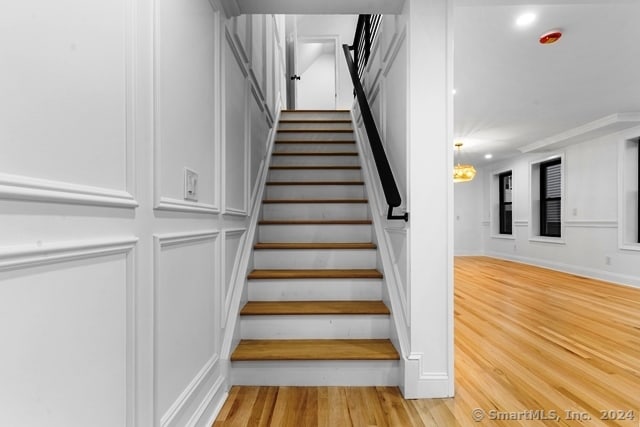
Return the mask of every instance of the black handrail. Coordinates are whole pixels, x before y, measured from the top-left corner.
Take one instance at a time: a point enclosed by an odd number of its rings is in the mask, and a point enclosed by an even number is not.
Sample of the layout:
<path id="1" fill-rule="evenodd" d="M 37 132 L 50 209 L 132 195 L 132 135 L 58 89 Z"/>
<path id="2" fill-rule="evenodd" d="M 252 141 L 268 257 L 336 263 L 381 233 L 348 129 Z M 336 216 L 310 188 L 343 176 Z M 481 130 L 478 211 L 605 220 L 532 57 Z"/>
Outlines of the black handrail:
<path id="1" fill-rule="evenodd" d="M 401 205 L 402 200 L 387 158 L 364 91 L 358 73 L 358 71 L 349 51 L 355 48 L 343 43 L 343 48 L 347 64 L 354 87 L 355 94 L 359 104 L 360 110 L 371 148 L 387 204 L 389 205 L 387 219 L 401 219 L 408 222 L 408 212 L 401 215 L 393 215 L 393 208 Z"/>

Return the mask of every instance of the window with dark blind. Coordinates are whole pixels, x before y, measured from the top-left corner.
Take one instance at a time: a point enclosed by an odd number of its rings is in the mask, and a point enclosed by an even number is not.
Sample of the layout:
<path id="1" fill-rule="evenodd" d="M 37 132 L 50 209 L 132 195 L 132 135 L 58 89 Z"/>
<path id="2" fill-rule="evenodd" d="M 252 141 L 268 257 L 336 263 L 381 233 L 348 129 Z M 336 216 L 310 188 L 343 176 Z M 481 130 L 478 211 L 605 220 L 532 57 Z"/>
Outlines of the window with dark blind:
<path id="1" fill-rule="evenodd" d="M 540 236 L 561 237 L 561 175 L 562 167 L 560 158 L 540 163 Z"/>
<path id="2" fill-rule="evenodd" d="M 512 171 L 508 171 L 498 175 L 499 187 L 499 234 L 503 234 L 512 235 Z"/>

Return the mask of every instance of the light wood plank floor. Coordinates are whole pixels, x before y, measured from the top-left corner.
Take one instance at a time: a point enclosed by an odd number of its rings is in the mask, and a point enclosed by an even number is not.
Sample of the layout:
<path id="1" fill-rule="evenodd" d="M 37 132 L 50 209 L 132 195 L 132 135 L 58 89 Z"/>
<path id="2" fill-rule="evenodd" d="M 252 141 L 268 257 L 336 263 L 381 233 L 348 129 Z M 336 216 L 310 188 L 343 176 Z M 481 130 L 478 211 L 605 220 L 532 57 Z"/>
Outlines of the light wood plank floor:
<path id="1" fill-rule="evenodd" d="M 481 257 L 460 257 L 455 262 L 455 293 L 456 397 L 451 399 L 415 400 L 405 401 L 397 388 L 379 387 L 359 388 L 337 387 L 300 388 L 292 387 L 234 387 L 213 426 L 336 426 L 529 426 L 549 425 L 572 426 L 640 426 L 640 290 L 510 262 Z M 491 410 L 510 412 L 520 420 L 497 420 Z M 476 407 L 484 412 L 484 420 L 474 422 L 473 411 Z M 559 419 L 543 421 L 532 419 L 539 415 L 554 417 L 555 413 Z"/>

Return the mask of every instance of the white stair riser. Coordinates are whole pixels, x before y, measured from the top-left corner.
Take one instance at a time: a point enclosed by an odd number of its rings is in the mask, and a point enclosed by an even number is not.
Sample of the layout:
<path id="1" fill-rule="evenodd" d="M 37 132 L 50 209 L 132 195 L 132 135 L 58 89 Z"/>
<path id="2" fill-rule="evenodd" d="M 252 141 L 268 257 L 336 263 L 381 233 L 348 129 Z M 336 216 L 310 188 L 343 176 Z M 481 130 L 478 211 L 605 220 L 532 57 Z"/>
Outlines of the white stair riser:
<path id="1" fill-rule="evenodd" d="M 304 156 L 280 156 L 274 155 L 271 159 L 271 166 L 314 166 L 318 165 L 345 166 L 360 166 L 359 156 L 326 156 L 322 155 Z"/>
<path id="2" fill-rule="evenodd" d="M 354 140 L 354 136 L 353 132 L 335 132 L 337 133 L 329 132 L 316 133 L 306 132 L 278 132 L 276 140 L 280 141 L 285 140 L 312 140 L 316 141 L 329 140 L 333 141 L 336 140 L 347 140 L 352 141 Z"/>
<path id="3" fill-rule="evenodd" d="M 371 225 L 259 225 L 259 242 L 361 242 L 372 242 L 372 236 Z"/>
<path id="4" fill-rule="evenodd" d="M 299 170 L 269 170 L 269 181 L 321 181 L 333 180 L 337 181 L 344 180 L 362 180 L 361 170 L 357 169 L 350 170 L 346 169 L 328 169 L 310 170 L 303 169 Z"/>
<path id="5" fill-rule="evenodd" d="M 248 300 L 253 301 L 289 301 L 348 300 L 382 300 L 382 281 L 378 279 L 334 279 L 330 280 L 314 279 L 291 279 L 287 280 L 248 280 Z"/>
<path id="6" fill-rule="evenodd" d="M 364 203 L 276 203 L 274 204 L 263 204 L 263 219 L 267 220 L 274 219 L 352 219 L 368 219 L 368 205 Z"/>
<path id="7" fill-rule="evenodd" d="M 241 339 L 382 339 L 389 338 L 389 315 L 266 315 L 264 316 L 241 316 Z"/>
<path id="8" fill-rule="evenodd" d="M 280 118 L 282 120 L 350 120 L 351 116 L 349 111 L 323 111 L 319 112 L 313 111 L 314 112 L 298 111 L 282 111 Z"/>
<path id="9" fill-rule="evenodd" d="M 280 123 L 278 127 L 279 130 L 305 130 L 309 129 L 314 130 L 318 129 L 325 130 L 353 130 L 352 123 L 330 123 L 322 122 L 312 123 L 308 122 L 292 123 L 288 123 Z M 303 119 L 306 120 L 318 120 L 316 119 Z M 323 120 L 334 120 L 332 119 L 320 119 Z M 300 120 L 295 118 L 291 120 Z"/>
<path id="10" fill-rule="evenodd" d="M 332 143 L 329 144 L 320 142 L 311 144 L 309 143 L 275 143 L 274 153 L 285 152 L 312 152 L 316 153 L 331 152 L 354 152 L 358 150 L 354 143 L 342 143 L 338 144 Z"/>
<path id="11" fill-rule="evenodd" d="M 269 361 L 264 362 L 232 362 L 231 367 L 231 384 L 240 385 L 306 386 L 394 386 L 400 384 L 401 374 L 399 361 Z"/>
<path id="12" fill-rule="evenodd" d="M 336 250 L 295 250 L 291 249 L 283 250 L 260 249 L 254 251 L 254 268 L 259 269 L 371 269 L 376 268 L 376 250 L 348 250 L 344 249 Z"/>
<path id="13" fill-rule="evenodd" d="M 365 197 L 364 185 L 267 185 L 265 198 L 270 199 L 347 199 L 352 198 L 361 199 Z"/>

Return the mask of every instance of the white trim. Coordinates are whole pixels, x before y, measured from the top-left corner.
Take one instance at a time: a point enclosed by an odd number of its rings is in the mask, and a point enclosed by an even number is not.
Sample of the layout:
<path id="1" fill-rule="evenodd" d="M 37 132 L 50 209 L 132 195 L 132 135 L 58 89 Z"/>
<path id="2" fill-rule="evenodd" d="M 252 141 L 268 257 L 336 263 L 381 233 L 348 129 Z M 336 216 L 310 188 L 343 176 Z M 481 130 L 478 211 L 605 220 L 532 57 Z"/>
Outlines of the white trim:
<path id="1" fill-rule="evenodd" d="M 50 180 L 38 178 L 0 173 L 0 198 L 31 201 L 87 205 L 109 207 L 135 208 L 139 204 L 130 193 L 126 191 L 104 188 Z"/>
<path id="2" fill-rule="evenodd" d="M 493 239 L 512 240 L 515 240 L 515 236 L 513 234 L 507 235 L 509 234 L 494 234 L 489 237 Z"/>
<path id="3" fill-rule="evenodd" d="M 406 39 L 407 34 L 407 30 L 406 25 L 400 34 L 399 34 L 397 42 L 394 47 L 388 60 L 385 62 L 383 70 L 383 76 L 386 78 L 392 66 L 395 62 L 395 60 Z"/>
<path id="4" fill-rule="evenodd" d="M 557 237 L 536 236 L 532 236 L 527 239 L 531 242 L 546 243 L 555 244 L 559 244 L 563 245 L 566 244 L 564 237 L 556 238 Z"/>
<path id="5" fill-rule="evenodd" d="M 215 263 L 214 271 L 218 274 L 221 268 L 217 265 L 220 251 L 220 230 L 203 230 L 201 231 L 154 234 L 153 265 L 153 288 L 152 331 L 153 349 L 152 367 L 153 373 L 153 424 L 165 427 L 170 423 L 186 402 L 185 392 L 190 400 L 194 389 L 199 387 L 219 359 L 219 353 L 214 353 L 205 366 L 185 390 L 162 416 L 158 418 L 158 326 L 157 322 L 158 312 L 158 289 L 160 281 L 160 258 L 163 248 L 188 243 L 210 241 L 214 243 L 215 258 L 211 261 Z M 218 348 L 218 339 L 214 336 L 214 348 Z"/>
<path id="6" fill-rule="evenodd" d="M 124 393 L 125 405 L 125 427 L 133 427 L 136 423 L 136 415 L 137 411 L 136 398 L 137 377 L 136 350 L 136 262 L 135 249 L 139 238 L 131 236 L 118 238 L 57 242 L 49 244 L 21 245 L 0 248 L 0 272 L 11 270 L 28 269 L 46 265 L 57 264 L 118 254 L 124 254 L 126 258 L 125 305 L 126 318 L 125 323 L 125 389 Z"/>
<path id="7" fill-rule="evenodd" d="M 513 223 L 515 227 L 527 227 L 529 223 L 529 220 L 514 220 Z"/>
<path id="8" fill-rule="evenodd" d="M 220 213 L 220 209 L 213 205 L 185 200 L 181 200 L 167 197 L 160 197 L 160 198 L 154 209 L 159 210 L 171 211 L 186 212 L 199 213 L 216 214 Z"/>
<path id="9" fill-rule="evenodd" d="M 532 143 L 520 148 L 519 151 L 523 153 L 529 153 L 544 148 L 550 148 L 557 147 L 561 145 L 569 145 L 578 141 L 592 139 L 601 136 L 601 132 L 611 133 L 623 131 L 625 129 L 617 129 L 607 130 L 606 128 L 622 123 L 629 123 L 629 127 L 637 126 L 640 122 L 640 113 L 616 113 L 593 121 L 586 124 L 539 141 Z"/>
<path id="10" fill-rule="evenodd" d="M 626 234 L 631 220 L 626 214 L 626 208 L 625 204 L 627 191 L 630 183 L 626 179 L 625 175 L 627 171 L 626 165 L 628 144 L 634 144 L 633 140 L 637 140 L 640 136 L 640 128 L 633 136 L 621 138 L 617 145 L 618 149 L 617 163 L 618 203 L 618 248 L 622 250 L 636 251 L 640 251 L 640 244 L 633 241 L 628 241 Z M 640 215 L 640 206 L 639 204 L 637 215 Z M 637 142 L 638 150 L 640 150 L 640 142 Z M 640 194 L 640 188 L 637 188 L 638 194 Z M 635 182 L 630 186 L 637 186 Z M 640 169 L 635 172 L 640 174 Z"/>
<path id="11" fill-rule="evenodd" d="M 221 311 L 221 328 L 226 328 L 227 316 L 230 310 L 231 302 L 233 294 L 233 288 L 232 284 L 236 283 L 239 269 L 242 250 L 246 246 L 245 239 L 247 229 L 245 228 L 223 230 L 223 241 L 222 262 L 221 266 L 222 272 L 222 276 L 225 281 L 221 286 L 222 294 L 222 302 L 224 305 Z M 240 236 L 237 250 L 234 255 L 235 259 L 229 278 L 229 284 L 226 283 L 226 259 L 227 257 L 226 244 L 228 236 L 234 236 L 239 235 Z M 227 285 L 229 289 L 227 293 Z"/>
<path id="12" fill-rule="evenodd" d="M 640 278 L 637 276 L 626 275 L 592 268 L 583 267 L 562 263 L 527 257 L 489 251 L 485 253 L 485 256 L 493 258 L 519 262 L 525 264 L 580 276 L 605 281 L 627 287 L 640 288 Z"/>
<path id="13" fill-rule="evenodd" d="M 407 303 L 409 296 L 404 290 L 400 291 L 399 286 L 400 280 L 394 265 L 390 243 L 383 224 L 383 215 L 373 214 L 376 212 L 372 209 L 373 232 L 377 238 L 379 257 L 382 263 L 383 274 L 391 305 L 391 315 L 398 339 L 401 354 L 407 354 L 409 347 L 410 308 L 408 304 L 402 305 L 403 294 Z M 372 170 L 368 162 L 369 158 L 359 129 L 354 135 L 361 160 L 362 174 L 366 189 L 375 188 L 375 181 Z M 370 206 L 380 206 L 379 195 L 376 191 L 367 191 Z M 356 122 L 355 111 L 351 110 L 352 122 Z M 406 227 L 405 222 L 401 226 Z"/>
<path id="14" fill-rule="evenodd" d="M 125 253 L 133 249 L 138 240 L 137 236 L 117 238 L 47 243 L 38 242 L 35 244 L 0 247 L 0 271 L 29 268 L 46 265 L 120 253 Z"/>
<path id="15" fill-rule="evenodd" d="M 398 30 L 397 30 L 399 23 L 399 15 L 386 15 L 383 17 L 383 21 L 392 17 L 395 21 L 394 26 L 395 30 L 392 36 L 386 51 L 383 55 L 382 60 L 383 63 L 387 61 L 398 39 Z M 402 31 L 406 33 L 406 24 Z M 378 40 L 382 39 L 379 35 Z"/>
<path id="16" fill-rule="evenodd" d="M 564 227 L 577 228 L 618 228 L 618 220 L 568 220 L 564 222 Z"/>
<path id="17" fill-rule="evenodd" d="M 194 413 L 191 419 L 187 422 L 186 427 L 206 426 L 208 427 L 213 425 L 227 398 L 228 394 L 224 389 L 225 383 L 224 376 L 220 375 L 203 400 Z M 209 417 L 207 422 L 203 423 L 202 419 L 212 405 L 214 406 L 213 409 L 208 411 L 211 415 Z"/>
<path id="18" fill-rule="evenodd" d="M 223 360 L 228 360 L 234 340 L 239 314 L 241 298 L 246 282 L 246 274 L 248 270 L 253 248 L 261 205 L 261 201 L 265 190 L 265 185 L 268 175 L 269 167 L 264 167 L 261 174 L 258 178 L 258 189 L 255 200 L 251 207 L 250 218 L 248 226 L 245 232 L 245 236 L 238 250 L 239 253 L 235 278 L 229 290 L 230 298 L 228 313 L 226 313 L 226 320 L 222 322 L 225 326 L 225 330 L 220 353 Z M 275 127 L 270 132 L 269 139 L 267 144 L 265 164 L 270 164 L 275 139 L 277 132 Z M 278 98 L 276 121 L 279 121 L 281 110 L 281 100 Z"/>
<path id="19" fill-rule="evenodd" d="M 178 199 L 162 195 L 161 168 L 162 159 L 161 140 L 159 124 L 159 114 L 161 102 L 160 88 L 159 86 L 161 73 L 160 58 L 161 30 L 160 32 L 159 0 L 153 0 L 152 59 L 153 77 L 152 75 L 153 99 L 152 121 L 153 125 L 152 135 L 153 169 L 153 199 L 154 209 L 178 212 L 191 213 L 216 214 L 220 213 L 220 187 L 221 177 L 218 172 L 214 172 L 213 204 L 209 204 L 200 202 Z M 221 54 L 220 28 L 222 24 L 220 17 L 221 13 L 212 0 L 208 2 L 214 14 L 213 24 L 219 29 L 214 31 L 214 70 L 220 70 Z M 214 123 L 214 150 L 211 168 L 215 171 L 219 171 L 221 162 L 220 143 L 221 139 L 219 114 L 214 114 L 212 119 Z M 214 108 L 218 110 L 222 107 L 220 100 L 221 96 L 220 79 L 216 78 L 214 82 L 214 97 L 216 104 Z"/>
<path id="20" fill-rule="evenodd" d="M 451 379 L 447 372 L 423 372 L 423 360 L 424 354 L 412 352 L 403 360 L 404 368 L 404 384 L 402 392 L 405 399 L 426 398 L 439 398 L 454 397 L 454 392 Z"/>
<path id="21" fill-rule="evenodd" d="M 196 392 L 212 375 L 213 370 L 216 366 L 219 359 L 218 354 L 214 354 L 207 362 L 200 371 L 191 381 L 170 407 L 161 418 L 160 423 L 160 427 L 166 427 L 171 426 L 176 418 L 185 408 L 191 399 L 193 399 Z"/>
<path id="22" fill-rule="evenodd" d="M 250 178 L 251 174 L 250 167 L 250 137 L 251 133 L 250 122 L 250 109 L 249 107 L 251 84 L 246 74 L 244 74 L 243 94 L 242 95 L 244 104 L 244 128 L 243 143 L 244 147 L 243 156 L 243 168 L 244 179 L 242 203 L 241 207 L 232 207 L 228 205 L 227 198 L 227 190 L 226 185 L 227 179 L 226 175 L 228 163 L 226 160 L 227 150 L 226 146 L 227 142 L 226 131 L 226 124 L 225 127 L 225 137 L 223 138 L 222 151 L 223 160 L 221 173 L 224 178 L 225 185 L 223 189 L 223 201 L 222 214 L 226 215 L 247 217 L 249 206 L 249 200 L 251 189 Z M 227 40 L 233 52 L 235 48 L 232 41 L 227 36 Z M 238 62 L 238 65 L 242 72 L 245 73 L 244 66 Z M 228 95 L 225 87 L 224 96 L 225 100 Z M 234 56 L 238 61 L 238 56 L 234 52 Z M 226 109 L 222 108 L 224 109 L 226 118 Z"/>
<path id="23" fill-rule="evenodd" d="M 529 205 L 528 209 L 531 220 L 529 222 L 529 241 L 537 242 L 565 244 L 565 226 L 566 184 L 567 180 L 566 171 L 566 161 L 564 152 L 557 152 L 539 159 L 529 162 L 528 168 L 529 182 L 529 194 L 528 201 Z M 540 223 L 540 211 L 534 212 L 533 205 L 533 171 L 534 167 L 538 167 L 538 175 L 541 163 L 560 158 L 561 172 L 561 210 L 560 214 L 561 230 L 561 237 L 548 237 L 539 235 L 539 230 L 533 230 L 533 218 L 538 218 L 538 223 Z M 540 185 L 538 180 L 537 186 Z"/>

